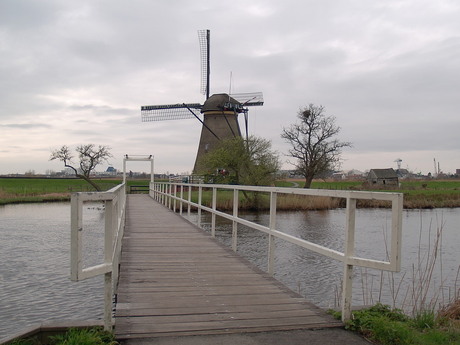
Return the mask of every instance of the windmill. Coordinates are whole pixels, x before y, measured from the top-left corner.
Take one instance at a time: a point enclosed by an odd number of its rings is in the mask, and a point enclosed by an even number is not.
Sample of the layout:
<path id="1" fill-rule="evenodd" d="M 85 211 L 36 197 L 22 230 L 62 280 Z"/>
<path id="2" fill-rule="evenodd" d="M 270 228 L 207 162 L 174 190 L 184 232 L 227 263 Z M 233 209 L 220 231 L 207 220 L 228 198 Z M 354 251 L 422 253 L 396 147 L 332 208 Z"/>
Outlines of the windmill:
<path id="1" fill-rule="evenodd" d="M 397 164 L 397 169 L 400 170 L 401 168 L 401 164 L 402 160 L 401 158 L 397 158 L 394 162 L 398 163 Z"/>
<path id="2" fill-rule="evenodd" d="M 160 105 L 150 105 L 141 107 L 141 117 L 143 122 L 171 120 L 197 119 L 202 125 L 201 135 L 193 171 L 195 172 L 199 159 L 205 154 L 215 148 L 220 141 L 226 139 L 241 136 L 241 132 L 238 121 L 238 114 L 244 114 L 246 137 L 248 137 L 248 107 L 253 106 L 262 106 L 264 102 L 262 92 L 231 94 L 222 93 L 210 95 L 210 30 L 199 30 L 198 34 L 200 46 L 201 64 L 201 93 L 207 97 L 203 104 L 199 103 L 184 103 Z"/>

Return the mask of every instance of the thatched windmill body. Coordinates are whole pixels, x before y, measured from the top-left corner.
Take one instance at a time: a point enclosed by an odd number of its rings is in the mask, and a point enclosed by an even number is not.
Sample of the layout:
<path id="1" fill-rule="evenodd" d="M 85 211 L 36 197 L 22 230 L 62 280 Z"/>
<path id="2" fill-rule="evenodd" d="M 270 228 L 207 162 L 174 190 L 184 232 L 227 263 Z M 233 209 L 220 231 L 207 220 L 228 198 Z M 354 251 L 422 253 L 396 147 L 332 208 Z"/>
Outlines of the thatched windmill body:
<path id="1" fill-rule="evenodd" d="M 201 92 L 206 96 L 206 100 L 203 104 L 197 103 L 184 103 L 161 105 L 142 106 L 141 109 L 142 122 L 187 119 L 195 118 L 202 123 L 201 135 L 194 167 L 194 172 L 197 166 L 197 163 L 202 156 L 213 149 L 221 140 L 241 136 L 241 132 L 238 121 L 238 115 L 242 113 L 244 114 L 246 137 L 248 136 L 248 106 L 259 106 L 263 105 L 263 96 L 261 92 L 252 93 L 228 94 L 222 93 L 209 96 L 210 84 L 210 34 L 209 30 L 201 30 L 198 32 L 200 43 L 202 73 Z"/>

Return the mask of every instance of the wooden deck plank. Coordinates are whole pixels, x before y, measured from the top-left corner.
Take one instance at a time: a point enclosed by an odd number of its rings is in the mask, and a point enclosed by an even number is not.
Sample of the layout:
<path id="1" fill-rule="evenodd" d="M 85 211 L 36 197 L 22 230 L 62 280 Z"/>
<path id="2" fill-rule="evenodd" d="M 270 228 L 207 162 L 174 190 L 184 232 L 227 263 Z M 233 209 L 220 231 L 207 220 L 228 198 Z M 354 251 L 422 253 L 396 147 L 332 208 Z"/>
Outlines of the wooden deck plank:
<path id="1" fill-rule="evenodd" d="M 324 324 L 324 319 L 315 316 L 311 317 L 305 316 L 289 317 L 283 318 L 281 317 L 261 319 L 252 318 L 248 319 L 235 319 L 225 318 L 219 319 L 216 315 L 214 318 L 209 314 L 207 320 L 202 322 L 187 318 L 178 319 L 177 322 L 159 322 L 159 318 L 141 318 L 143 322 L 134 319 L 132 323 L 126 323 L 120 328 L 120 332 L 125 332 L 133 335 L 137 333 L 156 332 L 178 332 L 202 330 L 209 331 L 213 330 L 230 329 L 239 330 L 243 328 L 248 329 L 254 327 L 260 328 L 265 327 L 269 328 L 274 326 L 293 327 L 303 326 L 306 324 L 313 325 Z"/>
<path id="2" fill-rule="evenodd" d="M 117 306 L 117 314 L 121 316 L 130 316 L 134 317 L 147 316 L 151 316 L 182 315 L 186 315 L 190 314 L 190 309 L 182 306 L 178 307 L 173 307 L 169 306 L 165 308 L 159 308 L 156 305 L 147 303 L 119 303 Z M 201 307 L 194 306 L 193 312 L 196 314 L 208 314 L 212 313 L 217 314 L 242 313 L 255 313 L 253 305 L 226 305 L 208 306 L 210 305 Z M 265 304 L 257 306 L 257 312 L 264 313 L 292 311 L 299 310 L 305 313 L 317 313 L 317 311 L 310 310 L 306 310 L 305 305 L 296 303 L 273 304 L 269 305 Z"/>
<path id="3" fill-rule="evenodd" d="M 115 319 L 115 333 L 118 338 L 156 337 L 165 336 L 232 333 L 342 326 L 340 322 L 333 320 L 330 316 L 258 269 L 232 251 L 218 243 L 209 235 L 184 219 L 155 202 L 146 195 L 128 195 L 125 236 L 123 242 Z"/>

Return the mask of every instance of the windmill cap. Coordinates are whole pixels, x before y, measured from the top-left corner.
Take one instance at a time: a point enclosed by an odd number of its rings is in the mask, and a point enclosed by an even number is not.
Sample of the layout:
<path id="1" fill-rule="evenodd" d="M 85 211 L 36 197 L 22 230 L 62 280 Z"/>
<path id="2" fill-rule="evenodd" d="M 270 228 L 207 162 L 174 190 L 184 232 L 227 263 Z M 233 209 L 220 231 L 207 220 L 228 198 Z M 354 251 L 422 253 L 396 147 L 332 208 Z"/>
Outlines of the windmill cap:
<path id="1" fill-rule="evenodd" d="M 215 94 L 209 97 L 205 102 L 201 110 L 201 113 L 212 111 L 235 111 L 239 113 L 243 112 L 243 108 L 242 104 L 227 94 L 221 93 L 223 94 Z"/>

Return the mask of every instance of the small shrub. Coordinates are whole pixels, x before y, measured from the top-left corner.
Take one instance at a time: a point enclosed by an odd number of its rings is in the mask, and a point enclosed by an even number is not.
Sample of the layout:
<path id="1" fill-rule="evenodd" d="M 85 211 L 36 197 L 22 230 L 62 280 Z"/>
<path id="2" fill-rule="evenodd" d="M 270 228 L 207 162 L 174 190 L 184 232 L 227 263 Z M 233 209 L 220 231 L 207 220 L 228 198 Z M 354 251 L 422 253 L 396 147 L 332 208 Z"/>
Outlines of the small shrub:
<path id="1" fill-rule="evenodd" d="M 329 314 L 334 318 L 338 320 L 341 320 L 341 313 L 342 312 L 331 309 L 328 309 L 327 312 Z"/>
<path id="2" fill-rule="evenodd" d="M 449 332 L 438 330 L 429 330 L 420 334 L 419 335 L 416 344 L 424 344 L 429 345 L 431 344 L 436 345 L 440 344 L 444 345 L 444 344 L 448 345 L 449 344 L 456 345 L 460 344 L 458 337 Z"/>
<path id="3" fill-rule="evenodd" d="M 437 322 L 437 318 L 435 312 L 431 310 L 425 310 L 416 314 L 414 318 L 411 321 L 412 326 L 415 328 L 419 330 L 432 329 L 436 327 Z"/>
<path id="4" fill-rule="evenodd" d="M 372 326 L 373 330 L 373 338 L 379 342 L 384 345 L 407 344 L 414 344 L 415 339 L 414 335 L 404 322 L 391 320 L 390 321 L 384 317 L 374 317 Z"/>
<path id="5" fill-rule="evenodd" d="M 91 328 L 89 329 L 71 329 L 64 334 L 52 337 L 52 344 L 55 345 L 114 345 L 118 344 L 114 339 L 113 335 L 109 332 L 104 331 L 99 328 Z"/>
<path id="6" fill-rule="evenodd" d="M 10 343 L 10 345 L 39 345 L 41 344 L 39 340 L 35 337 L 31 337 L 33 338 L 21 339 L 17 339 Z"/>
<path id="7" fill-rule="evenodd" d="M 393 309 L 386 305 L 378 304 L 370 308 L 353 312 L 352 319 L 346 323 L 346 328 L 358 332 L 382 345 L 460 345 L 460 332 L 458 328 L 454 327 L 441 327 L 435 312 L 429 310 L 421 312 L 414 318 L 410 318 L 403 314 L 401 310 Z"/>

